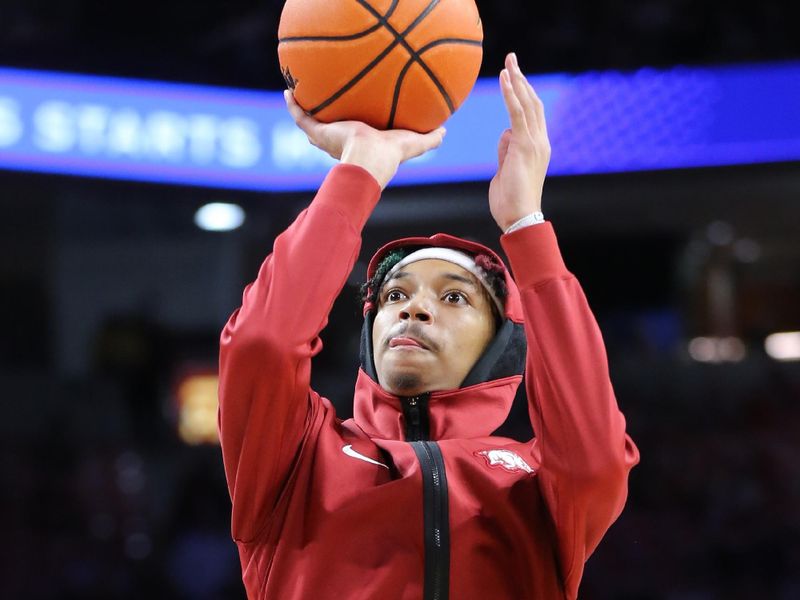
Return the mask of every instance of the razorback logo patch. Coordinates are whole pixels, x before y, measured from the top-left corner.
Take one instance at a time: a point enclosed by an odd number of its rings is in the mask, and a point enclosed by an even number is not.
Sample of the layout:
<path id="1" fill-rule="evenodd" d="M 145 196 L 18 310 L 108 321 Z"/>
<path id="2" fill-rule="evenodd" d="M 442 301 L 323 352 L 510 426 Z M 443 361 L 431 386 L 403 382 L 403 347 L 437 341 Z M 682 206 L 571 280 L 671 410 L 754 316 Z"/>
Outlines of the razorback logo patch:
<path id="1" fill-rule="evenodd" d="M 534 469 L 527 464 L 523 458 L 514 452 L 503 449 L 489 449 L 475 452 L 475 456 L 482 456 L 490 467 L 499 467 L 507 471 L 512 472 L 523 471 L 530 474 L 534 473 Z"/>

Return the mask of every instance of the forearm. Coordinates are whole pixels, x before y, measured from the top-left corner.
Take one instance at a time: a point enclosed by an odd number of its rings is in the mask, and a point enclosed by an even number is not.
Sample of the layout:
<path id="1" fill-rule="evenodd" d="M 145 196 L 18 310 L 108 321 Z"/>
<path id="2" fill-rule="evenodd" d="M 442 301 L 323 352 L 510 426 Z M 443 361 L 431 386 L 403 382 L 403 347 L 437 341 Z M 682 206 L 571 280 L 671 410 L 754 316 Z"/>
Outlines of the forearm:
<path id="1" fill-rule="evenodd" d="M 556 524 L 565 579 L 579 569 L 621 510 L 627 492 L 627 473 L 638 460 L 638 452 L 625 432 L 625 420 L 618 408 L 608 373 L 607 359 L 602 337 L 579 283 L 563 264 L 551 224 L 545 223 L 516 231 L 501 238 L 519 286 L 524 311 L 528 354 L 526 385 L 540 463 L 539 482 Z"/>
<path id="2" fill-rule="evenodd" d="M 321 347 L 318 337 L 333 303 L 343 286 L 359 252 L 361 230 L 378 198 L 380 189 L 374 179 L 355 166 L 335 167 L 312 203 L 275 242 L 273 252 L 264 262 L 255 281 L 245 289 L 242 305 L 230 319 L 222 333 L 220 344 L 220 429 L 224 462 L 230 491 L 234 502 L 233 521 L 234 537 L 248 539 L 270 510 L 287 476 L 302 438 L 307 420 L 311 358 Z"/>
<path id="3" fill-rule="evenodd" d="M 551 224 L 545 223 L 518 230 L 502 237 L 502 243 L 508 255 L 521 296 L 526 319 L 526 331 L 529 344 L 529 379 L 533 387 L 536 432 L 544 445 L 563 445 L 569 452 L 557 454 L 567 460 L 577 451 L 584 455 L 575 459 L 577 469 L 589 468 L 601 442 L 618 439 L 624 431 L 624 423 L 618 409 L 609 377 L 606 353 L 601 334 L 580 285 L 563 263 Z M 591 448 L 582 448 L 584 438 Z M 553 433 L 545 435 L 552 426 Z"/>
<path id="4" fill-rule="evenodd" d="M 235 343 L 237 337 L 270 340 L 286 347 L 297 348 L 309 345 L 324 327 L 332 304 L 340 292 L 354 264 L 360 249 L 362 229 L 379 198 L 380 190 L 374 179 L 357 166 L 339 165 L 332 169 L 310 206 L 300 214 L 292 225 L 276 238 L 272 252 L 263 263 L 257 278 L 246 290 L 236 319 L 229 323 L 223 336 L 223 342 Z"/>

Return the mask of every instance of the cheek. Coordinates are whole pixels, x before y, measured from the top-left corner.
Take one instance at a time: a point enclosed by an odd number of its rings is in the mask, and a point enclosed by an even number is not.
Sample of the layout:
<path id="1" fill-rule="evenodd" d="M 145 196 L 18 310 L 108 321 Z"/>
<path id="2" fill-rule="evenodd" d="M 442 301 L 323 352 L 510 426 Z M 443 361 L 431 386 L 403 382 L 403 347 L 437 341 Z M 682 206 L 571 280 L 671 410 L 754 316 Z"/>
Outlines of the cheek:
<path id="1" fill-rule="evenodd" d="M 470 323 L 465 323 L 454 331 L 460 331 L 459 339 L 456 344 L 464 360 L 473 360 L 478 358 L 483 352 L 488 344 L 494 336 L 493 323 L 479 316 Z"/>
<path id="2" fill-rule="evenodd" d="M 373 350 L 373 354 L 378 348 L 378 343 L 380 336 L 381 330 L 377 318 L 373 323 L 371 338 Z"/>
<path id="3" fill-rule="evenodd" d="M 374 318 L 372 330 L 372 337 L 373 353 L 379 348 L 380 340 L 382 340 L 387 329 L 387 325 L 389 322 L 388 317 L 385 311 L 380 311 Z"/>

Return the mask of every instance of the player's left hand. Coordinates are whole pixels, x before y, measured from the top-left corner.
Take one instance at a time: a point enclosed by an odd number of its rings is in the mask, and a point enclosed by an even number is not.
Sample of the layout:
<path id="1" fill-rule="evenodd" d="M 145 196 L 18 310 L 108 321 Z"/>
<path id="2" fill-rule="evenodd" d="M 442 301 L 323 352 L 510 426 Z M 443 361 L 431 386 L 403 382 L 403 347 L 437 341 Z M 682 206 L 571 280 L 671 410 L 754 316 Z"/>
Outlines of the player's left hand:
<path id="1" fill-rule="evenodd" d="M 512 127 L 502 133 L 498 147 L 498 170 L 491 182 L 489 192 L 490 212 L 502 231 L 523 217 L 541 210 L 542 192 L 551 150 L 546 128 L 543 104 L 521 71 L 515 54 L 511 53 L 506 57 L 505 66 L 500 75 L 500 86 Z"/>

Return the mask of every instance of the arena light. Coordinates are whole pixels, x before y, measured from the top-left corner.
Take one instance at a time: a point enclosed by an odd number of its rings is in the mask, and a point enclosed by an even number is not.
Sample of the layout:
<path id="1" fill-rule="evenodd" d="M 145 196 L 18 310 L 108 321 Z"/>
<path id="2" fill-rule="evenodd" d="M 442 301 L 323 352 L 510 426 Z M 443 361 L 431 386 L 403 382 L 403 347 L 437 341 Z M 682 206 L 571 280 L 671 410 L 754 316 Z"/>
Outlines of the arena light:
<path id="1" fill-rule="evenodd" d="M 744 343 L 740 338 L 729 336 L 727 337 L 698 337 L 693 339 L 689 342 L 688 349 L 689 354 L 694 361 L 709 363 L 736 362 L 740 362 L 746 358 L 746 347 Z"/>
<path id="2" fill-rule="evenodd" d="M 796 361 L 800 360 L 800 331 L 794 332 L 780 332 L 769 335 L 765 340 L 765 349 L 768 355 L 772 358 L 779 361 Z"/>
<path id="3" fill-rule="evenodd" d="M 211 203 L 203 206 L 195 213 L 194 221 L 197 226 L 202 229 L 208 231 L 230 231 L 241 227 L 245 219 L 245 212 L 241 207 L 235 204 L 223 203 Z"/>
<path id="4" fill-rule="evenodd" d="M 218 399 L 218 389 L 219 379 L 216 373 L 200 371 L 186 374 L 179 380 L 175 389 L 175 398 L 177 405 L 177 431 L 181 440 L 190 445 L 219 444 L 217 425 Z"/>

